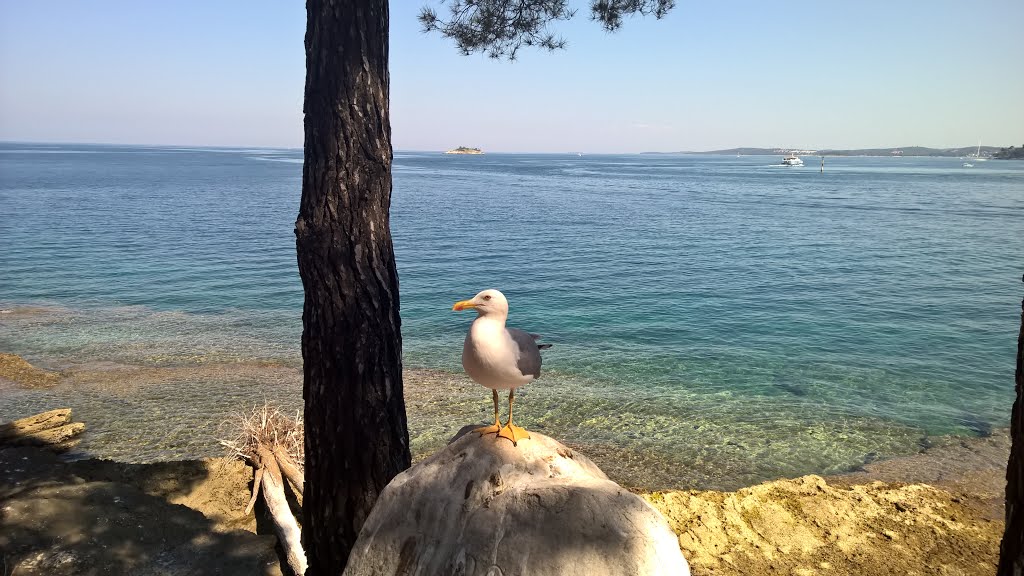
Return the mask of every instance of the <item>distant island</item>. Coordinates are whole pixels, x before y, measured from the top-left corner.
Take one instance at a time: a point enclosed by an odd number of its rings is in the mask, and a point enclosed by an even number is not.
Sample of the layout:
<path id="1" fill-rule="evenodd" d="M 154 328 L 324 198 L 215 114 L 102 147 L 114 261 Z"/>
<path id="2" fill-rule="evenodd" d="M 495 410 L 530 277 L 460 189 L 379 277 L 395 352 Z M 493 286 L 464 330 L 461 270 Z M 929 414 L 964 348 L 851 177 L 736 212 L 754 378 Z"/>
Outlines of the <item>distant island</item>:
<path id="1" fill-rule="evenodd" d="M 479 148 L 473 148 L 461 146 L 451 150 L 446 151 L 445 154 L 456 154 L 477 155 L 481 155 L 485 153 Z"/>
<path id="2" fill-rule="evenodd" d="M 1012 147 L 1008 149 L 991 146 L 970 146 L 954 148 L 944 148 L 940 149 L 916 146 L 904 147 L 865 149 L 822 149 L 816 150 L 788 148 L 761 148 L 745 147 L 710 151 L 688 152 L 645 152 L 645 154 L 706 154 L 729 155 L 782 155 L 792 153 L 799 155 L 816 156 L 838 156 L 927 157 L 950 157 L 1019 158 L 1022 153 L 1020 149 Z M 1018 154 L 1018 156 L 1006 155 L 1000 154 Z"/>

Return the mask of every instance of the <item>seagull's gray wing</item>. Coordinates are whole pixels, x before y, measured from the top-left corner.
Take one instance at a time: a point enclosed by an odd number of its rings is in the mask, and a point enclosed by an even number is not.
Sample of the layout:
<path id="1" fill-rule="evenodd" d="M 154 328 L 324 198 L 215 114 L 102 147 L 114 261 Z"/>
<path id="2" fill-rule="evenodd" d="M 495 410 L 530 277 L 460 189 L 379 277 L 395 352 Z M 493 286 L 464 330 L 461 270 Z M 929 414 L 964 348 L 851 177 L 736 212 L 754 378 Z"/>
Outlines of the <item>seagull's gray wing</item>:
<path id="1" fill-rule="evenodd" d="M 511 328 L 505 328 L 507 332 L 517 347 L 518 355 L 517 366 L 521 374 L 539 377 L 542 361 L 540 352 L 541 346 L 537 344 L 536 340 L 539 336 L 528 333 L 522 330 Z M 544 345 L 545 349 L 551 345 Z"/>

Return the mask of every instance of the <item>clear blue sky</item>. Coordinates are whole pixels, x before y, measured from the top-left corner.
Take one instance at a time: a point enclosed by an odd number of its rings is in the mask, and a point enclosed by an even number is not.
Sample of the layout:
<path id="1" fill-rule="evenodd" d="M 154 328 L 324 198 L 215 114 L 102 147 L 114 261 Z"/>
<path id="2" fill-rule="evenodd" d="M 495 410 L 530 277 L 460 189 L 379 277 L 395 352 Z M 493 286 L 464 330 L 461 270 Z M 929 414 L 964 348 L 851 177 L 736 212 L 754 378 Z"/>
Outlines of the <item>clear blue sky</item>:
<path id="1" fill-rule="evenodd" d="M 459 56 L 449 41 L 421 34 L 414 16 L 427 0 L 391 2 L 392 137 L 396 149 L 438 150 L 460 145 L 479 146 L 489 151 L 616 152 L 695 150 L 743 146 L 829 147 L 936 146 L 1024 144 L 1024 59 L 1024 3 L 1019 0 L 886 2 L 869 1 L 697 2 L 682 0 L 666 20 L 630 19 L 619 33 L 608 35 L 587 19 L 585 0 L 575 21 L 557 25 L 569 48 L 554 54 L 525 51 L 517 63 Z M 305 9 L 301 1 L 0 1 L 0 140 L 285 147 L 301 147 Z"/>

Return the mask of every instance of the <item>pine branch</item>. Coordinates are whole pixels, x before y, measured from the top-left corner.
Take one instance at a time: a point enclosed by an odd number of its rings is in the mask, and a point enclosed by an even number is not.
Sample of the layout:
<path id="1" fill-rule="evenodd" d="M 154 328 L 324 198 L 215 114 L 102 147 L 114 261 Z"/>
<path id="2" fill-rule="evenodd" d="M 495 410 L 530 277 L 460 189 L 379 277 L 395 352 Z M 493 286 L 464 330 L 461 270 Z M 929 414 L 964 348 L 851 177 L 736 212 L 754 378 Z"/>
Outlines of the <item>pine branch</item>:
<path id="1" fill-rule="evenodd" d="M 638 14 L 645 16 L 653 15 L 657 19 L 663 19 L 675 6 L 675 0 L 591 0 L 591 16 L 592 20 L 599 22 L 606 31 L 613 32 L 622 27 L 623 17 Z"/>
<path id="2" fill-rule="evenodd" d="M 454 40 L 457 48 L 464 55 L 483 53 L 492 58 L 514 60 L 522 47 L 535 47 L 550 51 L 565 49 L 567 41 L 547 28 L 553 22 L 568 20 L 575 16 L 576 10 L 568 8 L 568 0 L 439 0 L 441 5 L 447 5 L 447 17 L 442 17 L 430 6 L 423 7 L 418 17 L 424 33 L 436 32 L 446 38 Z M 621 28 L 624 17 L 637 14 L 662 19 L 675 5 L 675 0 L 590 0 L 591 20 L 599 22 L 606 31 L 613 32 Z"/>
<path id="3" fill-rule="evenodd" d="M 551 51 L 565 48 L 566 41 L 548 30 L 548 24 L 555 21 L 572 19 L 576 11 L 568 9 L 567 0 L 441 0 L 441 4 L 448 4 L 448 18 L 441 18 L 431 7 L 424 7 L 418 17 L 425 33 L 438 32 L 444 37 L 454 40 L 459 51 L 465 55 L 481 52 L 492 58 L 514 60 L 522 46 L 537 47 Z"/>

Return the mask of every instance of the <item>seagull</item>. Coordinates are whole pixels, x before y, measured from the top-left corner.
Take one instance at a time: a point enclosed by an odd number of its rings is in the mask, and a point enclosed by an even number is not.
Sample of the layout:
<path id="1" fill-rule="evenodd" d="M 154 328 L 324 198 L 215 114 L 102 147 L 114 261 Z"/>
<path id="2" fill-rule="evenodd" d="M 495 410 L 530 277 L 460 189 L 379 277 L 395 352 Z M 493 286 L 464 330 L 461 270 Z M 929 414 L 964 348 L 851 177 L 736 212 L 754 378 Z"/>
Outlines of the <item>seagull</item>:
<path id="1" fill-rule="evenodd" d="M 492 389 L 495 421 L 493 425 L 475 429 L 481 436 L 492 433 L 510 440 L 517 446 L 517 440 L 531 438 L 526 430 L 513 424 L 512 415 L 515 388 L 529 383 L 539 376 L 542 361 L 540 350 L 550 348 L 551 344 L 537 344 L 541 336 L 505 326 L 509 308 L 508 301 L 499 290 L 490 289 L 479 292 L 473 299 L 456 302 L 451 310 L 458 311 L 469 309 L 477 310 L 478 315 L 471 325 L 464 341 L 462 363 L 466 372 L 473 380 L 487 388 Z M 507 424 L 502 425 L 499 418 L 499 390 L 509 390 L 509 416 Z"/>

